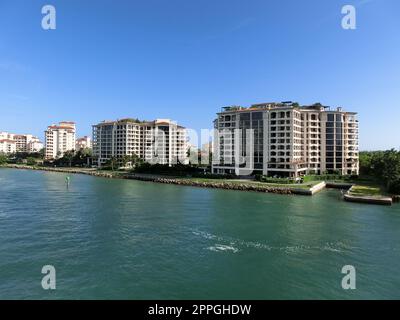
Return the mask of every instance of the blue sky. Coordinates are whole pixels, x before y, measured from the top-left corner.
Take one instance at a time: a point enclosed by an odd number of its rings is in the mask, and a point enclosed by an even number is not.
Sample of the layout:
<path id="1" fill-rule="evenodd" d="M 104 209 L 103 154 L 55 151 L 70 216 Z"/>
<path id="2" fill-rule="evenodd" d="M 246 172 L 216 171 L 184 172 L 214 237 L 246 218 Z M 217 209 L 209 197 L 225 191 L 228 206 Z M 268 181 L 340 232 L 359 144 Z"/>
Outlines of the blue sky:
<path id="1" fill-rule="evenodd" d="M 360 112 L 360 149 L 383 149 L 400 146 L 400 1 L 396 0 L 303 0 L 240 0 L 170 0 L 125 1 L 121 0 L 50 0 L 44 1 L 0 0 L 0 131 L 35 134 L 41 137 L 47 125 L 63 120 L 77 121 L 78 136 L 91 134 L 91 125 L 105 119 L 115 119 L 129 116 L 149 120 L 156 118 L 171 118 L 192 129 L 211 128 L 213 119 L 222 106 L 237 104 L 247 106 L 253 103 L 292 100 L 305 104 L 317 102 L 332 106 L 343 106 L 346 110 Z M 41 7 L 46 4 L 53 4 L 57 11 L 57 30 L 45 31 L 41 28 Z M 341 7 L 347 3 L 357 7 L 357 30 L 345 30 L 341 28 Z"/>

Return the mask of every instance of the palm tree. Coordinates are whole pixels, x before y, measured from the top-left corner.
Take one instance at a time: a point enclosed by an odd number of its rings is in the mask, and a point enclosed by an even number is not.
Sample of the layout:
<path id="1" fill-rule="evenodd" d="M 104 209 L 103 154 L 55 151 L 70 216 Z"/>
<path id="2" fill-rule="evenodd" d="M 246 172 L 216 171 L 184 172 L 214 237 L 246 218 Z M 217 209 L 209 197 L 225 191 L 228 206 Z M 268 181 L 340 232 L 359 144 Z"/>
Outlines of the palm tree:
<path id="1" fill-rule="evenodd" d="M 123 167 L 126 167 L 127 163 L 131 161 L 131 156 L 127 155 L 124 155 L 121 159 L 121 163 Z"/>
<path id="2" fill-rule="evenodd" d="M 114 171 L 114 167 L 117 165 L 118 159 L 114 156 L 112 156 L 108 161 L 108 162 L 111 166 L 112 171 Z"/>
<path id="3" fill-rule="evenodd" d="M 74 150 L 70 150 L 72 151 L 66 151 L 64 155 L 64 160 L 65 158 L 68 162 L 69 163 L 69 167 L 72 167 L 72 161 L 74 157 Z"/>

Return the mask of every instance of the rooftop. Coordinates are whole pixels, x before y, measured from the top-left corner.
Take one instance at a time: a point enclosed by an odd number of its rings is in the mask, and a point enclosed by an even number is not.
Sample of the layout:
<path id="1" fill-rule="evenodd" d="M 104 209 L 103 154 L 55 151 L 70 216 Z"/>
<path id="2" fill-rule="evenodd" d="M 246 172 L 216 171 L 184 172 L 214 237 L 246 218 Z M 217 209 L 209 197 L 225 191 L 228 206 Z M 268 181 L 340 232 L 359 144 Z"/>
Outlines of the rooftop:
<path id="1" fill-rule="evenodd" d="M 158 119 L 151 121 L 144 120 L 140 120 L 136 118 L 122 118 L 124 119 L 110 120 L 104 120 L 94 126 L 108 125 L 112 125 L 126 123 L 128 122 L 144 126 L 167 125 L 173 124 L 177 124 L 169 119 Z M 179 128 L 185 128 L 183 127 L 178 125 Z"/>
<path id="2" fill-rule="evenodd" d="M 323 105 L 320 103 L 315 103 L 311 105 L 300 105 L 299 103 L 290 101 L 285 101 L 283 102 L 270 102 L 254 104 L 249 107 L 246 107 L 235 105 L 223 107 L 220 113 L 231 112 L 238 112 L 259 111 L 268 110 L 293 109 L 293 108 L 301 110 L 308 110 L 325 111 L 340 112 L 344 112 L 340 106 L 335 110 L 331 110 L 331 107 Z M 353 112 L 345 112 L 347 113 L 356 114 Z"/>

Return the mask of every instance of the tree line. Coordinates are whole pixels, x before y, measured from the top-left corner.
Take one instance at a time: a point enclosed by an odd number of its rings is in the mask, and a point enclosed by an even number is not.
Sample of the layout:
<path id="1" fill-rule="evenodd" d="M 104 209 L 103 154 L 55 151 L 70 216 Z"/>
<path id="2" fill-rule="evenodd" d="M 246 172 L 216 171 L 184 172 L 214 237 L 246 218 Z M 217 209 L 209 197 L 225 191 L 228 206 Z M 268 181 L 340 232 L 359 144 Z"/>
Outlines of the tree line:
<path id="1" fill-rule="evenodd" d="M 400 194 L 400 151 L 396 151 L 394 148 L 390 150 L 382 151 L 364 151 L 359 153 L 360 175 L 373 177 L 380 181 L 383 185 L 384 184 L 388 192 L 393 193 Z"/>
<path id="2" fill-rule="evenodd" d="M 2 153 L 0 153 L 0 165 L 3 164 L 9 163 L 34 165 L 43 158 L 44 154 L 44 149 L 40 150 L 42 151 L 30 153 L 28 152 L 20 152 L 8 154 Z"/>
<path id="3" fill-rule="evenodd" d="M 47 165 L 67 167 L 77 166 L 82 167 L 88 166 L 90 162 L 91 156 L 92 158 L 92 150 L 89 148 L 84 148 L 77 151 L 73 150 L 66 151 L 63 155 L 62 157 L 58 158 L 51 162 L 45 161 L 44 164 Z"/>

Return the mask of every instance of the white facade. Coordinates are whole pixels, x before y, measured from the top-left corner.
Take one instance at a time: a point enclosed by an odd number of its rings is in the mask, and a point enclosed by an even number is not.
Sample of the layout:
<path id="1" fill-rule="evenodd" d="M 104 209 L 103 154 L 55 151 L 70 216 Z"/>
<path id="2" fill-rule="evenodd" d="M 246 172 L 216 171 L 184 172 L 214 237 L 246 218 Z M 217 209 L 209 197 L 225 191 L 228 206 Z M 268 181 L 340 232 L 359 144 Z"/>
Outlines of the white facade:
<path id="1" fill-rule="evenodd" d="M 177 163 L 188 163 L 187 150 L 187 138 L 186 129 L 180 126 L 168 119 L 160 119 L 150 122 L 142 122 L 132 119 L 123 119 L 115 121 L 105 121 L 93 126 L 93 155 L 97 160 L 99 166 L 103 165 L 112 157 L 119 159 L 125 156 L 130 156 L 135 155 L 147 162 L 154 164 L 166 164 L 171 165 Z"/>
<path id="2" fill-rule="evenodd" d="M 354 112 L 345 112 L 340 108 L 334 111 L 319 104 L 301 107 L 290 102 L 284 103 L 270 103 L 253 105 L 249 108 L 237 107 L 227 107 L 220 113 L 215 121 L 214 153 L 212 169 L 214 173 L 243 175 L 256 174 L 262 174 L 272 176 L 282 176 L 295 177 L 308 173 L 314 173 L 318 174 L 338 172 L 345 175 L 358 174 L 358 121 Z"/>
<path id="3" fill-rule="evenodd" d="M 75 137 L 76 133 L 75 122 L 68 122 L 64 121 L 59 123 L 58 125 L 54 125 L 49 126 L 45 132 L 45 159 L 56 159 L 62 157 L 66 151 L 75 150 L 75 143 L 76 139 Z"/>

